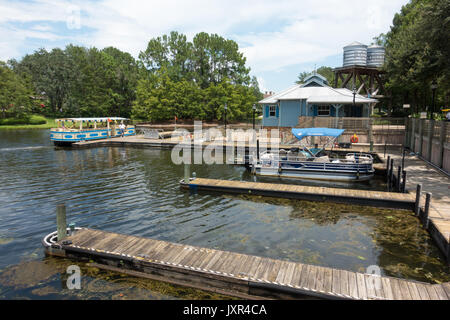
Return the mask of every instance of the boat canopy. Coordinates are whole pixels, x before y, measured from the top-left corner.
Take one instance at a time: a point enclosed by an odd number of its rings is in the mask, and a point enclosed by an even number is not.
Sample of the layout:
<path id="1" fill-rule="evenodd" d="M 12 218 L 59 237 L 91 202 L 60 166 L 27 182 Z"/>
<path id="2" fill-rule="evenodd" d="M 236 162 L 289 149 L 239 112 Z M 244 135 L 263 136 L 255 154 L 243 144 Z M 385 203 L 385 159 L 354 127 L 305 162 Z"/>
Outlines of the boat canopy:
<path id="1" fill-rule="evenodd" d="M 297 139 L 301 140 L 306 137 L 311 136 L 325 136 L 337 138 L 338 137 L 346 130 L 344 129 L 320 128 L 292 128 L 292 133 Z"/>
<path id="2" fill-rule="evenodd" d="M 98 117 L 94 118 L 68 118 L 58 119 L 55 121 L 63 121 L 82 122 L 104 122 L 111 121 L 124 120 L 128 120 L 128 118 L 116 117 Z"/>

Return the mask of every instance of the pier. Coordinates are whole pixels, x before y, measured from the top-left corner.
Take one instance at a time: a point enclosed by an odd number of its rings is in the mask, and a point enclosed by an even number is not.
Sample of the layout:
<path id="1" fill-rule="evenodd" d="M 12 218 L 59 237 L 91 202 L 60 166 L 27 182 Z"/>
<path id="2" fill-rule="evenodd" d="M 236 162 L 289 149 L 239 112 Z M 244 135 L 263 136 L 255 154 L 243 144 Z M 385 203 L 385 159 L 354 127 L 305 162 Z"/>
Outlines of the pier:
<path id="1" fill-rule="evenodd" d="M 181 182 L 181 187 L 187 189 L 194 191 L 211 191 L 240 194 L 255 195 L 313 201 L 324 201 L 342 203 L 352 203 L 362 205 L 369 205 L 377 207 L 381 207 L 399 209 L 408 209 L 413 210 L 415 203 L 415 197 L 407 193 L 398 193 L 360 190 L 344 189 L 321 187 L 313 187 L 297 185 L 236 181 L 212 179 L 196 178 L 187 183 Z"/>
<path id="2" fill-rule="evenodd" d="M 79 260 L 94 261 L 93 265 L 99 268 L 126 273 L 133 275 L 219 293 L 246 299 L 296 299 L 300 298 L 321 299 L 393 300 L 450 300 L 450 283 L 432 284 L 370 274 L 366 274 L 293 262 L 187 245 L 84 228 L 78 228 L 59 242 L 55 239 L 56 233 L 46 236 L 43 241 L 47 254 Z"/>

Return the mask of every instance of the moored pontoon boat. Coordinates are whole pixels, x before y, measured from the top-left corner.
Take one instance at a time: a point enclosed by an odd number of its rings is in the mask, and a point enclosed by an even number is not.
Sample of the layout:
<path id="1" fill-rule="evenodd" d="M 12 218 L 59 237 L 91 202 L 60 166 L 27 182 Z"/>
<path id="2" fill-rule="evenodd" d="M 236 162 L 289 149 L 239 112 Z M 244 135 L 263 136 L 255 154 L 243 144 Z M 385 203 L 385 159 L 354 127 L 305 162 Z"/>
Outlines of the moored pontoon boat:
<path id="1" fill-rule="evenodd" d="M 95 140 L 121 136 L 122 133 L 119 127 L 120 124 L 125 124 L 128 120 L 127 118 L 115 117 L 102 117 L 98 118 L 71 118 L 57 119 L 56 121 L 58 128 L 52 128 L 50 132 L 50 139 L 58 146 L 69 146 L 75 142 Z M 135 127 L 132 125 L 125 125 L 123 136 L 135 135 Z"/>
<path id="2" fill-rule="evenodd" d="M 325 149 L 326 145 L 334 142 L 344 131 L 343 129 L 315 128 L 307 128 L 301 129 L 293 128 L 292 133 L 300 142 L 307 137 L 327 137 L 329 141 L 320 148 L 309 148 L 306 146 L 293 147 L 289 150 L 281 149 L 276 152 L 270 151 L 264 151 L 259 154 L 259 157 L 249 156 L 248 168 L 250 168 L 254 174 L 264 176 L 274 176 L 284 178 L 293 178 L 323 180 L 342 181 L 365 181 L 370 179 L 374 176 L 373 159 L 370 154 L 358 153 L 347 153 L 344 158 L 331 158 L 326 154 Z"/>

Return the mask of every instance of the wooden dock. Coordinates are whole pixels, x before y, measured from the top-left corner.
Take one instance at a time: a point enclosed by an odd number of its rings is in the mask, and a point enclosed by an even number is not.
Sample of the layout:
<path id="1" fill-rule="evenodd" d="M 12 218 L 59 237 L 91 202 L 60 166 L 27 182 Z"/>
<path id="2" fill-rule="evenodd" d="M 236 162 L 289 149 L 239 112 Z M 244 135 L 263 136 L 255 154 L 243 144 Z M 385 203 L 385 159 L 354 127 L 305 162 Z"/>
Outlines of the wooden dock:
<path id="1" fill-rule="evenodd" d="M 120 272 L 233 296 L 248 299 L 274 298 L 279 299 L 295 299 L 302 298 L 325 299 L 397 300 L 450 300 L 450 283 L 438 284 L 430 284 L 377 275 L 366 274 L 261 257 L 193 246 L 84 228 L 80 228 L 60 242 L 48 243 L 52 235 L 48 235 L 43 241 L 47 254 L 88 261 L 93 260 L 97 267 Z"/>
<path id="2" fill-rule="evenodd" d="M 181 187 L 195 191 L 213 191 L 240 194 L 247 194 L 304 200 L 319 201 L 325 201 L 343 203 L 350 203 L 380 207 L 413 210 L 415 205 L 415 196 L 408 193 L 397 193 L 350 189 L 344 189 L 321 187 L 313 187 L 297 185 L 265 183 L 210 179 L 198 178 L 194 178 L 187 185 L 181 180 Z"/>

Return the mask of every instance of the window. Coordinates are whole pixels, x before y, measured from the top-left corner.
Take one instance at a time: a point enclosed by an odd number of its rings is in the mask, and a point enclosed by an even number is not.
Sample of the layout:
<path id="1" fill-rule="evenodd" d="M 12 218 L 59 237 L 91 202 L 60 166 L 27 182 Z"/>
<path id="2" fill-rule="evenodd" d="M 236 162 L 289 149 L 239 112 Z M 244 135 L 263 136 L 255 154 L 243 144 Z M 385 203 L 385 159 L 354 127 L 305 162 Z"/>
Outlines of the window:
<path id="1" fill-rule="evenodd" d="M 276 115 L 276 107 L 275 105 L 271 105 L 270 107 L 269 105 L 269 116 L 271 117 L 275 117 Z"/>
<path id="2" fill-rule="evenodd" d="M 330 106 L 318 106 L 318 116 L 330 116 Z"/>

